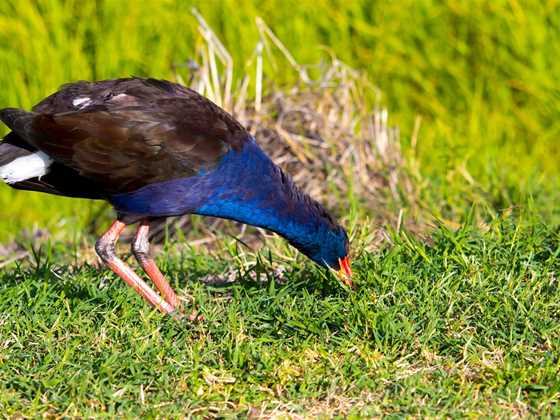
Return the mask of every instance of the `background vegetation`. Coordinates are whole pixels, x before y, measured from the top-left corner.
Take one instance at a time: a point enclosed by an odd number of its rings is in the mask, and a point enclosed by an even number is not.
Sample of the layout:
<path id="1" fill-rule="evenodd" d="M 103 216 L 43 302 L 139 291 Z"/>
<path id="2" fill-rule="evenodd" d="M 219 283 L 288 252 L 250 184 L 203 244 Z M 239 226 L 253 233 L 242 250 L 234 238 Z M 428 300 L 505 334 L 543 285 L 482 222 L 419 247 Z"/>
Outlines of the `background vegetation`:
<path id="1" fill-rule="evenodd" d="M 200 36 L 190 8 L 195 5 L 234 57 L 238 82 L 259 38 L 255 17 L 261 16 L 301 64 L 319 63 L 333 55 L 366 73 L 379 92 L 370 99 L 388 108 L 391 123 L 399 126 L 403 151 L 427 213 L 444 222 L 433 231 L 430 247 L 398 229 L 386 229 L 392 245 L 377 253 L 361 252 L 357 264 L 359 292 L 347 295 L 301 259 L 289 266 L 289 286 L 258 286 L 248 278 L 223 293 L 188 283 L 210 322 L 191 331 L 161 320 L 118 283 L 102 289 L 106 276 L 81 263 L 86 256 L 79 245 L 92 239 L 80 232 L 99 204 L 18 192 L 0 186 L 0 240 L 21 239 L 24 226 L 46 227 L 56 236 L 30 266 L 8 266 L 0 275 L 1 322 L 0 405 L 14 413 L 44 411 L 76 413 L 127 412 L 147 413 L 189 411 L 211 414 L 217 409 L 235 412 L 350 412 L 352 404 L 367 414 L 501 413 L 522 415 L 556 411 L 560 387 L 558 380 L 559 304 L 556 276 L 558 268 L 558 137 L 560 130 L 560 5 L 558 1 L 374 1 L 298 0 L 148 1 L 136 4 L 122 1 L 4 1 L 0 3 L 0 106 L 29 107 L 67 81 L 140 75 L 172 79 L 174 66 L 194 57 Z M 188 289 L 178 274 L 193 267 L 194 278 L 227 268 L 216 258 L 200 258 L 190 254 L 177 259 L 160 259 L 180 289 Z M 364 244 L 373 237 L 374 226 L 363 226 L 369 210 L 357 206 L 345 222 L 353 227 L 357 243 Z M 298 81 L 283 63 L 266 71 L 268 84 L 288 88 Z M 77 244 L 68 265 L 68 247 L 56 240 Z M 230 242 L 219 255 L 237 255 Z"/>
<path id="2" fill-rule="evenodd" d="M 397 2 L 355 1 L 210 1 L 197 3 L 188 1 L 148 1 L 137 7 L 126 7 L 122 1 L 4 1 L 0 6 L 0 105 L 28 108 L 63 83 L 73 80 L 110 78 L 134 74 L 171 78 L 173 64 L 183 63 L 195 55 L 197 25 L 190 8 L 195 5 L 227 47 L 236 63 L 246 63 L 251 56 L 259 37 L 254 16 L 262 16 L 300 63 L 313 64 L 333 53 L 350 65 L 366 71 L 381 93 L 381 100 L 389 109 L 392 122 L 400 127 L 403 144 L 409 146 L 417 119 L 421 118 L 417 146 L 407 151 L 417 156 L 422 174 L 429 179 L 427 190 L 435 194 L 430 201 L 433 211 L 439 213 L 460 212 L 472 202 L 484 202 L 497 209 L 524 202 L 528 194 L 545 194 L 547 198 L 540 207 L 550 215 L 555 214 L 553 203 L 558 191 L 557 138 L 560 129 L 558 75 L 560 13 L 557 1 L 450 1 L 442 2 L 402 0 Z M 2 231 L 14 234 L 26 223 L 52 223 L 52 211 L 66 217 L 78 217 L 75 202 L 18 194 L 3 188 L 0 196 Z M 295 74 L 281 68 L 272 72 L 275 83 L 290 84 Z M 38 204 L 46 208 L 41 212 L 36 212 Z M 236 71 L 244 72 L 243 64 Z"/>

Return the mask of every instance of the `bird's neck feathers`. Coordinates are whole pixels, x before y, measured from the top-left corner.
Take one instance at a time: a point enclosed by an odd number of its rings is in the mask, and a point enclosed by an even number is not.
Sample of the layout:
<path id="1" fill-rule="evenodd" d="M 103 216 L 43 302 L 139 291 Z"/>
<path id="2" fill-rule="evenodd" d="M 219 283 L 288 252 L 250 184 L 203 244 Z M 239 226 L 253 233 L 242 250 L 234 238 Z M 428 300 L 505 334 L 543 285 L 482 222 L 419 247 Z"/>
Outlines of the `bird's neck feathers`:
<path id="1" fill-rule="evenodd" d="M 285 238 L 293 245 L 308 255 L 317 253 L 338 227 L 326 210 L 318 203 L 298 188 L 287 175 L 282 172 L 252 140 L 246 143 L 242 151 L 230 153 L 216 172 L 220 177 L 212 194 L 206 202 L 195 211 L 199 214 L 225 218 L 260 227 L 277 233 Z"/>
<path id="2" fill-rule="evenodd" d="M 136 220 L 142 217 L 160 217 L 191 213 L 235 220 L 243 223 L 260 227 L 277 233 L 285 238 L 294 246 L 319 264 L 338 265 L 333 256 L 346 256 L 347 238 L 343 229 L 335 223 L 325 209 L 296 186 L 289 177 L 282 172 L 258 146 L 253 138 L 248 138 L 240 150 L 229 150 L 215 169 L 207 173 L 201 173 L 197 176 L 177 179 L 149 185 L 134 192 L 112 195 L 109 200 L 121 215 L 127 215 Z"/>

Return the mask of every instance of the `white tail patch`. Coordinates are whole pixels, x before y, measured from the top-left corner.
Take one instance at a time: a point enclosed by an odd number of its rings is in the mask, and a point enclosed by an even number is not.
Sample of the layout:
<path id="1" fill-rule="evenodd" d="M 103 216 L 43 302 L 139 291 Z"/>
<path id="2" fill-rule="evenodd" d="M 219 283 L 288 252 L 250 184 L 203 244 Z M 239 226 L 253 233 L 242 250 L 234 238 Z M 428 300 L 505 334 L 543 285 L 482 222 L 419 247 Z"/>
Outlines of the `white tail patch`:
<path id="1" fill-rule="evenodd" d="M 17 158 L 5 165 L 0 167 L 0 179 L 9 184 L 20 182 L 29 179 L 43 176 L 48 173 L 49 167 L 53 161 L 48 155 L 42 152 L 38 152 Z"/>

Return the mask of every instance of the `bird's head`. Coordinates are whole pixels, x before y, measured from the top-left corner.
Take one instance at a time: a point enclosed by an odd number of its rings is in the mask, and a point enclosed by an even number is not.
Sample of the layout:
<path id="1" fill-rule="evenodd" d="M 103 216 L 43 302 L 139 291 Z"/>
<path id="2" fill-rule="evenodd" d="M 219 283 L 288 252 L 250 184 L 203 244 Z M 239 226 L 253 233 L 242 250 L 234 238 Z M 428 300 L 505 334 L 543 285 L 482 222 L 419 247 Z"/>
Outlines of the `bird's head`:
<path id="1" fill-rule="evenodd" d="M 326 268 L 334 270 L 341 281 L 350 287 L 354 287 L 351 279 L 352 275 L 352 271 L 350 266 L 349 249 L 349 241 L 346 231 L 339 225 L 335 224 L 328 226 L 323 225 L 313 237 L 313 239 L 302 243 L 294 244 L 299 250 L 317 264 Z"/>
<path id="2" fill-rule="evenodd" d="M 341 226 L 337 225 L 334 229 L 327 231 L 324 240 L 321 244 L 317 254 L 311 256 L 311 259 L 321 265 L 334 270 L 341 281 L 350 287 L 354 287 L 351 279 L 352 275 L 352 271 L 350 266 L 349 247 L 349 241 L 346 231 Z"/>

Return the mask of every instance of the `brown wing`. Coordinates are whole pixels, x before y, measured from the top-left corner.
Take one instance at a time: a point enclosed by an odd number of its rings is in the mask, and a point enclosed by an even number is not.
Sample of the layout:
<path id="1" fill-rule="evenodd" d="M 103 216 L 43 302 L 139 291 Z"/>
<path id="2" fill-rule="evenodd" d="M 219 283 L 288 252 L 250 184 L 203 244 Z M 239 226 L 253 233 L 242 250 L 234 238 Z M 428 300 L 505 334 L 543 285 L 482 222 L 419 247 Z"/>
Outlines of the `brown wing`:
<path id="1" fill-rule="evenodd" d="M 94 181 L 109 193 L 132 191 L 152 183 L 194 175 L 202 170 L 207 171 L 215 167 L 226 152 L 231 148 L 239 148 L 247 137 L 247 132 L 231 117 L 205 98 L 195 94 L 195 97 L 172 97 L 142 100 L 140 105 L 135 98 L 133 107 L 125 103 L 123 107 L 101 105 L 89 107 L 82 111 L 68 112 L 51 115 L 12 110 L 13 115 L 3 114 L 3 118 L 9 126 L 36 148 L 45 152 L 56 161 L 78 171 L 81 175 Z"/>

